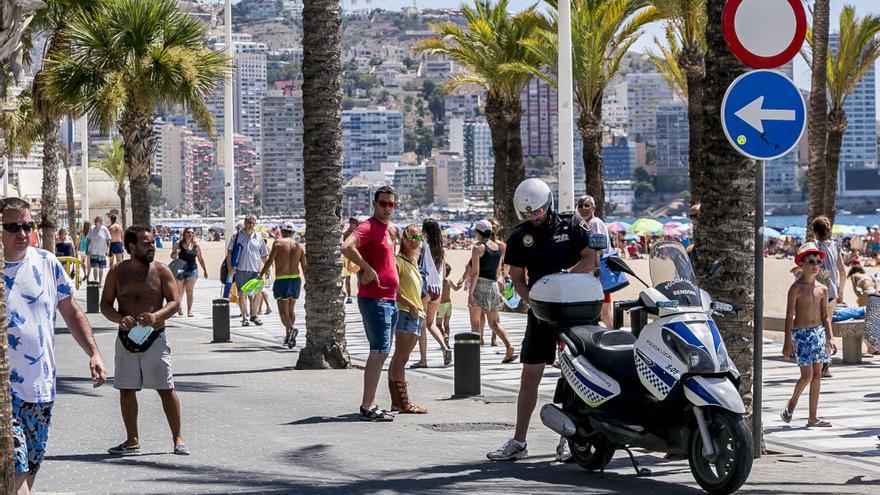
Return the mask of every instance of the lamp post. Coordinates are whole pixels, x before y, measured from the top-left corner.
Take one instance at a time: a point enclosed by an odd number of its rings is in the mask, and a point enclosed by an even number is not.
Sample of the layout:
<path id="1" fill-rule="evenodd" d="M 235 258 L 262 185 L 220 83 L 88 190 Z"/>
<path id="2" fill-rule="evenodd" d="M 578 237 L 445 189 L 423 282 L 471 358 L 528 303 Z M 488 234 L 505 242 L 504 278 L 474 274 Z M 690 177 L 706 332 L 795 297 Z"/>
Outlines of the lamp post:
<path id="1" fill-rule="evenodd" d="M 225 49 L 230 70 L 228 78 L 225 82 L 223 147 L 224 151 L 224 198 L 225 232 L 227 239 L 231 238 L 235 225 L 235 206 L 234 167 L 233 122 L 233 81 L 234 61 L 234 45 L 232 37 L 232 21 L 231 0 L 225 0 L 224 11 L 224 27 L 226 44 Z"/>
<path id="2" fill-rule="evenodd" d="M 570 0 L 563 0 L 559 3 L 558 24 L 558 139 L 559 144 L 558 169 L 558 176 L 559 212 L 574 212 L 574 177 L 573 94 L 572 46 L 571 23 L 571 11 Z"/>

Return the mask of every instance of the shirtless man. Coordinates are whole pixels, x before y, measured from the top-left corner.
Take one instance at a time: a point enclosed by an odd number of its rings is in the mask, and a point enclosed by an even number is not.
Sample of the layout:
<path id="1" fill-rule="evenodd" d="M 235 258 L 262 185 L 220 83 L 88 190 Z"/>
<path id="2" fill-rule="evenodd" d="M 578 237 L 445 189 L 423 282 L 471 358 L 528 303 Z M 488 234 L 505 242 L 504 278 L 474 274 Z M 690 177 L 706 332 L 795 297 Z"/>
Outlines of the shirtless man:
<path id="1" fill-rule="evenodd" d="M 275 267 L 275 281 L 273 285 L 273 292 L 278 305 L 279 314 L 286 331 L 284 344 L 289 348 L 295 347 L 298 330 L 294 327 L 295 319 L 295 304 L 300 295 L 302 280 L 306 263 L 302 246 L 294 240 L 295 228 L 292 222 L 285 222 L 281 228 L 281 239 L 277 239 L 273 244 L 270 254 L 264 264 L 259 276 L 264 277 L 268 275 L 269 270 L 273 263 Z"/>
<path id="2" fill-rule="evenodd" d="M 789 423 L 803 389 L 809 384 L 809 417 L 807 423 L 807 427 L 831 427 L 830 422 L 818 418 L 817 411 L 823 363 L 831 361 L 829 355 L 836 353 L 836 349 L 831 332 L 831 320 L 828 308 L 828 288 L 816 280 L 821 266 L 826 254 L 811 241 L 801 246 L 794 260 L 804 275 L 793 283 L 788 293 L 785 327 L 785 337 L 782 355 L 787 358 L 796 358 L 800 371 L 800 377 L 795 385 L 792 396 L 781 414 L 782 421 Z"/>
<path id="3" fill-rule="evenodd" d="M 119 325 L 115 351 L 115 371 L 114 388 L 119 389 L 122 416 L 128 439 L 119 445 L 108 449 L 109 453 L 119 455 L 139 455 L 141 450 L 138 431 L 138 406 L 136 392 L 144 388 L 157 390 L 172 434 L 174 454 L 189 456 L 190 452 L 181 435 L 180 403 L 175 391 L 168 347 L 165 334 L 165 322 L 177 311 L 179 300 L 175 279 L 167 265 L 154 261 L 155 251 L 154 238 L 150 228 L 142 226 L 131 226 L 124 232 L 124 245 L 131 258 L 116 265 L 109 270 L 100 305 L 102 314 L 111 321 Z M 129 331 L 142 332 L 149 328 L 145 341 L 130 336 Z"/>
<path id="4" fill-rule="evenodd" d="M 117 215 L 112 213 L 108 215 L 111 223 L 107 228 L 110 234 L 109 255 L 109 264 L 110 268 L 123 260 L 124 254 L 123 238 L 124 232 L 120 224 L 117 223 Z"/>

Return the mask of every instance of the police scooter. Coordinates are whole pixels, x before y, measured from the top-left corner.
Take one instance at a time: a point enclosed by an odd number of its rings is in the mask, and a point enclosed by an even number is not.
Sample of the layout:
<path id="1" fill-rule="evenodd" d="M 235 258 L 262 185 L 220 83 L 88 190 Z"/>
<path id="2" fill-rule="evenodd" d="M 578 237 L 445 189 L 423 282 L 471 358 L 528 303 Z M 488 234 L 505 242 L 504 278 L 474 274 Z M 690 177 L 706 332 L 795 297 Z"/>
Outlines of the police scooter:
<path id="1" fill-rule="evenodd" d="M 616 307 L 632 314 L 642 312 L 655 316 L 655 320 L 630 332 L 595 326 L 602 306 L 602 286 L 593 275 L 560 273 L 541 278 L 530 291 L 531 308 L 537 318 L 560 328 L 565 347 L 560 357 L 561 374 L 552 404 L 543 406 L 540 417 L 546 426 L 568 439 L 573 459 L 586 470 L 603 470 L 617 449 L 626 450 L 638 474 L 651 472 L 637 466 L 630 447 L 687 456 L 692 474 L 700 486 L 711 494 L 730 494 L 747 480 L 753 461 L 753 438 L 742 417 L 746 410 L 738 392 L 740 375 L 729 356 L 712 315 L 733 310 L 730 305 L 712 301 L 710 295 L 698 287 L 684 246 L 676 242 L 658 242 L 651 251 L 650 270 L 654 287 L 646 286 L 637 300 L 620 302 Z M 612 257 L 606 261 L 609 268 L 638 278 L 622 259 Z"/>

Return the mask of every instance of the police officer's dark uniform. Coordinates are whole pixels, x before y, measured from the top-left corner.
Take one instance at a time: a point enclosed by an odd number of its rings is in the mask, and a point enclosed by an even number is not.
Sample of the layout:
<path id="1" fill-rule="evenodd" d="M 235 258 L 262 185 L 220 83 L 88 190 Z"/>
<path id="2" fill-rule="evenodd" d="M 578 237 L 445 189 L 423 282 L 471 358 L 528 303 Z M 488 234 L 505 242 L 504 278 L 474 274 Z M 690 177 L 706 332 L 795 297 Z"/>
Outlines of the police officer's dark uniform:
<path id="1" fill-rule="evenodd" d="M 582 260 L 581 251 L 588 247 L 589 231 L 583 221 L 578 216 L 562 215 L 550 211 L 542 225 L 536 226 L 527 221 L 518 225 L 508 238 L 504 263 L 527 270 L 527 285 L 529 289 L 542 277 L 570 268 Z M 551 364 L 555 361 L 559 331 L 556 327 L 540 322 L 529 309 L 525 336 L 522 344 L 520 360 L 523 364 Z"/>

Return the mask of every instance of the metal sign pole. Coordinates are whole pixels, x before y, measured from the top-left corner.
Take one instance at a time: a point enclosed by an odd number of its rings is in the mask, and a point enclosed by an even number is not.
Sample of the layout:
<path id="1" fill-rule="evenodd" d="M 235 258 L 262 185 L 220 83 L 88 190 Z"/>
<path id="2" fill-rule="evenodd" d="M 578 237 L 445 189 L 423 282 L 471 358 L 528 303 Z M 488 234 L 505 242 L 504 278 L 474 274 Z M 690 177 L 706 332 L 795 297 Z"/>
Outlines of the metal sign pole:
<path id="1" fill-rule="evenodd" d="M 763 346 L 763 272 L 764 265 L 763 248 L 764 206 L 765 201 L 764 192 L 764 184 L 765 160 L 758 160 L 756 164 L 755 187 L 756 206 L 755 255 L 755 284 L 754 295 L 753 378 L 752 427 L 755 459 L 761 457 L 762 443 L 762 382 L 763 372 L 762 368 Z"/>

